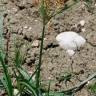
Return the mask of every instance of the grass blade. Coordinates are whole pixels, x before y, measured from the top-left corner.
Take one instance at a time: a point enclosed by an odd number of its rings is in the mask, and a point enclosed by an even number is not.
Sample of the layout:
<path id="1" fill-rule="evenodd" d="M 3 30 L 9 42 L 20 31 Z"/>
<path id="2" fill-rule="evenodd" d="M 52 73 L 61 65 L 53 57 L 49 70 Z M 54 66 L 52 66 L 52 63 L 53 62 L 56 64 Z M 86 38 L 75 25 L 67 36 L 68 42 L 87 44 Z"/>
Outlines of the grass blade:
<path id="1" fill-rule="evenodd" d="M 2 65 L 4 73 L 4 79 L 2 79 L 2 82 L 8 94 L 8 96 L 13 96 L 13 90 L 11 78 L 8 72 L 8 70 L 6 66 L 5 67 L 4 58 L 4 54 L 0 53 L 0 61 Z"/>
<path id="2" fill-rule="evenodd" d="M 20 84 L 23 85 L 32 92 L 32 96 L 37 96 L 36 92 L 36 88 L 31 85 L 30 82 L 29 82 L 26 80 L 22 81 L 21 80 Z"/>

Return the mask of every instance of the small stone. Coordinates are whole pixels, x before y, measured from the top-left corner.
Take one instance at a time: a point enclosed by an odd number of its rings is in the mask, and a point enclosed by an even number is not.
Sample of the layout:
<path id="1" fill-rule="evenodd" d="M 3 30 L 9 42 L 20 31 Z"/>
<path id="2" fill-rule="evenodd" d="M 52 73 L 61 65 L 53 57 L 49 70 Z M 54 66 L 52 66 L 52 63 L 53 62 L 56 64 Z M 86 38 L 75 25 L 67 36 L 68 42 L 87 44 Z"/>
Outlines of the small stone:
<path id="1" fill-rule="evenodd" d="M 31 61 L 30 58 L 27 58 L 26 61 L 26 63 L 29 63 Z"/>
<path id="2" fill-rule="evenodd" d="M 68 50 L 65 52 L 67 52 L 69 56 L 73 56 L 75 53 L 75 51 L 73 50 Z"/>
<path id="3" fill-rule="evenodd" d="M 35 64 L 35 58 L 33 57 L 29 58 L 27 58 L 26 61 L 27 65 L 30 66 L 33 64 Z"/>
<path id="4" fill-rule="evenodd" d="M 11 18 L 9 22 L 11 23 L 9 24 L 13 24 L 17 23 L 17 20 L 15 18 Z"/>
<path id="5" fill-rule="evenodd" d="M 39 47 L 39 42 L 40 41 L 36 40 L 34 42 L 33 40 L 32 47 Z"/>
<path id="6" fill-rule="evenodd" d="M 19 93 L 18 89 L 14 89 L 14 93 L 13 91 L 14 95 L 15 96 L 19 96 L 21 95 L 17 93 Z"/>
<path id="7" fill-rule="evenodd" d="M 24 29 L 27 29 L 28 27 L 29 26 L 24 26 Z"/>
<path id="8" fill-rule="evenodd" d="M 39 20 L 36 20 L 38 19 L 34 20 L 36 22 Z"/>
<path id="9" fill-rule="evenodd" d="M 14 7 L 13 9 L 12 7 L 12 12 L 13 10 L 15 14 L 18 10 L 18 9 Z"/>
<path id="10" fill-rule="evenodd" d="M 21 28 L 23 27 L 19 28 L 18 33 L 19 35 L 22 34 L 23 28 Z"/>
<path id="11" fill-rule="evenodd" d="M 85 24 L 85 20 L 82 20 L 79 22 L 81 26 L 84 26 Z"/>
<path id="12" fill-rule="evenodd" d="M 81 31 L 84 32 L 87 30 L 84 28 L 82 28 Z"/>
<path id="13" fill-rule="evenodd" d="M 32 27 L 30 27 L 29 26 L 28 31 L 31 31 L 32 29 Z"/>
<path id="14" fill-rule="evenodd" d="M 54 26 L 60 25 L 58 24 L 60 23 L 56 20 L 53 20 Z"/>

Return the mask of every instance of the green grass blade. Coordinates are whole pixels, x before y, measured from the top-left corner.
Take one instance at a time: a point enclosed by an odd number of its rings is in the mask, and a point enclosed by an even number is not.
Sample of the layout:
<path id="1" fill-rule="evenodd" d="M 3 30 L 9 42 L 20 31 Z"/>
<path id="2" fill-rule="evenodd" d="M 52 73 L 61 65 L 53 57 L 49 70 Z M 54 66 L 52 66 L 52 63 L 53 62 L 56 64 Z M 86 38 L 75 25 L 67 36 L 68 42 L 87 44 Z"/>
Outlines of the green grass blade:
<path id="1" fill-rule="evenodd" d="M 28 73 L 27 71 L 22 68 L 23 69 L 19 68 L 18 70 L 19 70 L 21 76 L 22 74 L 23 79 L 27 80 L 29 82 L 35 87 L 35 81 L 33 81 L 31 77 Z"/>
<path id="2" fill-rule="evenodd" d="M 36 88 L 35 88 L 30 84 L 31 83 L 25 80 L 23 81 L 21 81 L 20 84 L 23 85 L 32 92 L 32 96 L 37 96 L 36 92 Z"/>
<path id="3" fill-rule="evenodd" d="M 49 94 L 49 96 L 72 96 L 70 95 L 66 95 L 63 93 L 56 92 L 52 91 L 50 91 Z M 45 95 L 43 96 L 48 96 L 46 94 L 47 94 L 46 92 Z"/>
<path id="4" fill-rule="evenodd" d="M 2 82 L 8 94 L 8 96 L 13 96 L 13 90 L 11 78 L 8 72 L 8 70 L 6 66 L 5 67 L 4 58 L 4 54 L 0 53 L 0 61 L 2 65 L 4 73 L 4 80 L 2 80 Z"/>
<path id="5" fill-rule="evenodd" d="M 2 78 L 0 78 L 0 90 L 4 89 L 4 86 L 2 82 Z"/>
<path id="6" fill-rule="evenodd" d="M 89 88 L 93 94 L 96 94 L 96 83 L 94 84 L 89 86 Z"/>
<path id="7" fill-rule="evenodd" d="M 49 92 L 50 94 L 50 89 L 51 81 L 49 81 L 48 90 L 47 95 L 45 96 L 50 96 L 50 95 Z"/>
<path id="8" fill-rule="evenodd" d="M 15 65 L 16 67 L 20 67 L 23 63 L 23 59 L 24 59 L 22 55 L 21 56 L 20 48 L 16 48 L 15 51 Z"/>

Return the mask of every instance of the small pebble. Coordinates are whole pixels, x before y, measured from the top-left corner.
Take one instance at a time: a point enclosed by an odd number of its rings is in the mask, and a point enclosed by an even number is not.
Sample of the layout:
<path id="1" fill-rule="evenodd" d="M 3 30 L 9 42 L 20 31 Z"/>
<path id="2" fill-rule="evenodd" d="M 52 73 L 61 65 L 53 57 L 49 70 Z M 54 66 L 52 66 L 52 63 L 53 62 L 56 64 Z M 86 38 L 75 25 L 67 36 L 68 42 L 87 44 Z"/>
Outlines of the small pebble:
<path id="1" fill-rule="evenodd" d="M 32 27 L 30 27 L 29 26 L 28 31 L 32 30 Z"/>
<path id="2" fill-rule="evenodd" d="M 36 40 L 34 42 L 33 40 L 32 47 L 39 47 L 39 42 L 40 41 Z"/>
<path id="3" fill-rule="evenodd" d="M 37 22 L 39 20 L 36 19 L 33 21 Z"/>
<path id="4" fill-rule="evenodd" d="M 81 26 L 84 26 L 85 24 L 85 20 L 82 20 L 79 22 Z"/>
<path id="5" fill-rule="evenodd" d="M 84 28 L 82 28 L 81 31 L 84 32 L 87 30 Z"/>
<path id="6" fill-rule="evenodd" d="M 24 29 L 27 29 L 28 27 L 29 26 L 24 26 Z"/>
<path id="7" fill-rule="evenodd" d="M 68 50 L 65 52 L 67 52 L 69 56 L 73 56 L 75 53 L 75 51 L 73 50 Z"/>
<path id="8" fill-rule="evenodd" d="M 15 96 L 19 96 L 21 95 L 17 93 L 19 93 L 18 89 L 14 89 L 14 93 L 13 91 L 14 95 Z"/>

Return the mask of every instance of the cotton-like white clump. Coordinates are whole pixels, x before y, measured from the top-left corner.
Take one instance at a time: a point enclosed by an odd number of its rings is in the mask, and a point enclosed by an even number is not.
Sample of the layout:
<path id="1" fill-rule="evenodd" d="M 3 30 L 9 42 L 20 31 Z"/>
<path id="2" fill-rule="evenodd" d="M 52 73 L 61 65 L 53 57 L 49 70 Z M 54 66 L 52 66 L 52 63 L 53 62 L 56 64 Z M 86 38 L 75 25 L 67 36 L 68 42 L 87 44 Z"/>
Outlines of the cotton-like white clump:
<path id="1" fill-rule="evenodd" d="M 75 54 L 75 50 L 80 49 L 81 46 L 82 48 L 86 41 L 82 36 L 81 36 L 75 32 L 71 31 L 67 31 L 69 32 L 64 32 L 59 34 L 59 35 L 56 36 L 56 40 L 57 40 L 61 48 L 65 49 L 66 51 L 69 55 L 70 56 L 74 55 Z"/>

